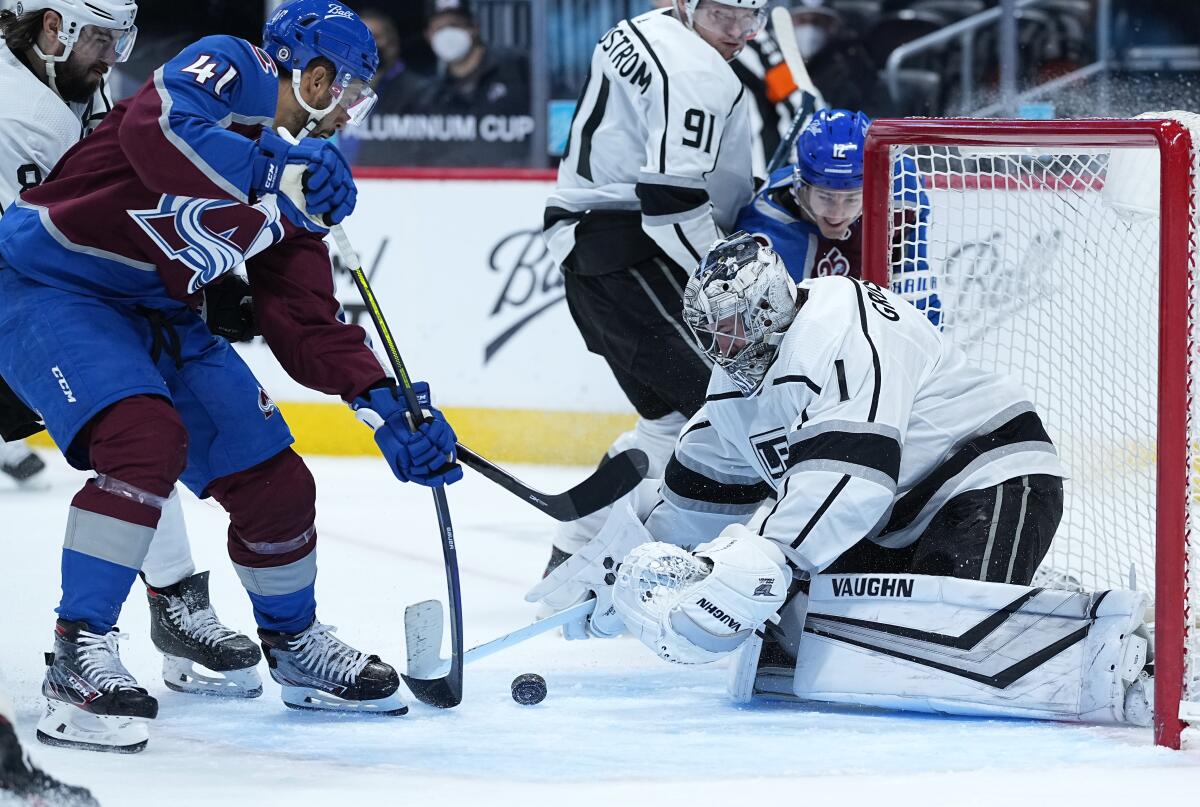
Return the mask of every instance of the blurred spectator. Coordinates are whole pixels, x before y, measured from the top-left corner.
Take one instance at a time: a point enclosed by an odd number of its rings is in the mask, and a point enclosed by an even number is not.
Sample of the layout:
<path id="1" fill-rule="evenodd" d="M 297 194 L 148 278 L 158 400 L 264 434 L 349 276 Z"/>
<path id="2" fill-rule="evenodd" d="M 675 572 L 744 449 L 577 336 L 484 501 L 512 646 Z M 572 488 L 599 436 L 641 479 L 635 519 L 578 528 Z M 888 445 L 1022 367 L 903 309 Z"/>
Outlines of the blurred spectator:
<path id="1" fill-rule="evenodd" d="M 835 10 L 809 0 L 805 5 L 793 8 L 792 13 L 798 45 L 812 79 L 831 108 L 859 109 L 872 118 L 892 114 L 892 106 L 879 75 L 879 67 L 870 56 L 863 42 L 862 33 L 847 24 Z"/>
<path id="2" fill-rule="evenodd" d="M 524 54 L 488 46 L 481 37 L 468 0 L 434 0 L 424 34 L 438 59 L 437 74 L 418 92 L 413 76 L 406 78 L 412 102 L 389 102 L 390 87 L 382 89 L 380 106 L 355 134 L 364 142 L 358 147 L 357 162 L 365 165 L 520 166 L 529 162 L 534 122 L 530 113 L 529 64 Z"/>
<path id="3" fill-rule="evenodd" d="M 410 161 L 419 158 L 418 154 L 394 153 L 387 141 L 356 137 L 360 134 L 369 134 L 371 120 L 384 115 L 403 116 L 413 113 L 428 93 L 429 80 L 413 72 L 401 57 L 401 40 L 392 17 L 379 8 L 367 7 L 358 13 L 375 38 L 380 56 L 380 67 L 373 84 L 379 99 L 371 118 L 367 121 L 365 132 L 360 132 L 355 126 L 339 135 L 341 148 L 351 162 L 361 164 L 384 164 L 406 157 Z"/>

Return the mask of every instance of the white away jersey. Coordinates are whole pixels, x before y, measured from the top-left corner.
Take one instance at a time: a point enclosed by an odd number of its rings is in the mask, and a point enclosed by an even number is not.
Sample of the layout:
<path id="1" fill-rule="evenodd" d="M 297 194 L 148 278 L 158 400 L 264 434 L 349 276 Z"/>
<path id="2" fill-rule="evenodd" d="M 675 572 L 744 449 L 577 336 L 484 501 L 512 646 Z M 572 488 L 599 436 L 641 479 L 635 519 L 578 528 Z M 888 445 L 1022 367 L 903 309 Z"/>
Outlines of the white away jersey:
<path id="1" fill-rule="evenodd" d="M 666 10 L 658 10 L 621 22 L 604 35 L 594 50 L 588 79 L 575 114 L 566 151 L 559 168 L 557 189 L 547 202 L 546 239 L 555 258 L 561 265 L 575 246 L 575 227 L 589 213 L 641 212 L 641 227 L 671 259 L 690 272 L 713 241 L 732 228 L 738 211 L 752 198 L 751 140 L 747 114 L 749 100 L 740 81 L 718 52 Z"/>
<path id="2" fill-rule="evenodd" d="M 942 505 L 963 491 L 986 488 L 1025 474 L 1064 475 L 1057 453 L 1024 389 L 1012 379 L 974 367 L 917 309 L 879 286 L 845 277 L 811 279 L 798 285 L 805 300 L 759 390 L 747 399 L 718 367 L 714 369 L 705 405 L 685 427 L 664 477 L 662 498 L 645 525 L 657 539 L 689 546 L 714 538 L 729 522 L 744 521 L 772 494 L 778 498 L 760 533 L 779 543 L 798 570 L 818 573 L 863 537 L 896 549 L 917 540 Z"/>
<path id="3" fill-rule="evenodd" d="M 0 40 L 0 138 L 0 212 L 13 203 L 21 191 L 40 184 L 65 152 L 98 125 L 111 106 L 102 87 L 91 102 L 84 104 L 67 104 L 35 76 L 12 52 L 4 41 Z"/>

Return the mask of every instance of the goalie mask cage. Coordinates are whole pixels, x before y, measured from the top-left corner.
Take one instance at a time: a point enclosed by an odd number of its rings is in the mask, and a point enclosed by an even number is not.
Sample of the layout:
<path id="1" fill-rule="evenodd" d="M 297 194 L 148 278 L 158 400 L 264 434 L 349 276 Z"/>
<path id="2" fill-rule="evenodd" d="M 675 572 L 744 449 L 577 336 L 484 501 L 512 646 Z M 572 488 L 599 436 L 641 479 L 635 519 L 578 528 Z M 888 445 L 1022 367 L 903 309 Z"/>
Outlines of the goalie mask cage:
<path id="1" fill-rule="evenodd" d="M 1171 112 L 1120 120 L 1030 121 L 923 119 L 875 121 L 868 134 L 864 193 L 864 278 L 919 298 L 934 283 L 943 308 L 942 331 L 980 365 L 1012 374 L 1027 387 L 1067 468 L 1065 516 L 1035 584 L 1096 589 L 1133 587 L 1152 594 L 1155 643 L 1155 743 L 1178 748 L 1188 721 L 1200 727 L 1200 450 L 1198 409 L 1197 196 L 1200 115 Z M 902 192 L 897 176 L 915 172 L 925 192 L 919 197 Z M 927 241 L 926 260 L 914 260 L 921 238 Z"/>

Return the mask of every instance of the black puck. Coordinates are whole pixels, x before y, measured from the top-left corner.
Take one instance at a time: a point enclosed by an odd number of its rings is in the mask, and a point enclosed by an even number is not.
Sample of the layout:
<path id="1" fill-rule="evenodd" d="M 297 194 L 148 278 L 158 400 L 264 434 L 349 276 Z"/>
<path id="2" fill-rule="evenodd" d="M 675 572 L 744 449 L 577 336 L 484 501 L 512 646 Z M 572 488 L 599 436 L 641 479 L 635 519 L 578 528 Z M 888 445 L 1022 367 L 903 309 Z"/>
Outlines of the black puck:
<path id="1" fill-rule="evenodd" d="M 517 676 L 512 682 L 511 691 L 514 701 L 523 705 L 533 705 L 541 702 L 547 696 L 547 686 L 545 681 L 540 675 L 533 673 L 528 673 Z"/>

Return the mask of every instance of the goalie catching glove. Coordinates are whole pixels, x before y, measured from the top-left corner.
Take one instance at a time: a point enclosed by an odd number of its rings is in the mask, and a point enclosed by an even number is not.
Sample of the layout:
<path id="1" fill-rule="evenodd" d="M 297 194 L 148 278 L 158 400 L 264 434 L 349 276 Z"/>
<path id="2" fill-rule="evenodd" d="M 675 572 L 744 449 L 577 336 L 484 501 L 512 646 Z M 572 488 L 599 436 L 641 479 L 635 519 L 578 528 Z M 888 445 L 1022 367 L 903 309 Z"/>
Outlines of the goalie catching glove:
<path id="1" fill-rule="evenodd" d="M 260 195 L 276 194 L 280 212 L 297 227 L 321 234 L 327 233 L 329 226 L 342 222 L 355 209 L 357 193 L 350 166 L 336 146 L 327 140 L 311 137 L 293 143 L 265 127 L 258 142 L 258 153 L 254 160 L 253 191 Z"/>
<path id="2" fill-rule="evenodd" d="M 403 395 L 394 384 L 374 387 L 355 399 L 351 405 L 360 421 L 374 429 L 376 442 L 396 477 L 403 482 L 411 481 L 430 487 L 450 484 L 461 479 L 464 473 L 454 459 L 456 436 L 443 414 L 431 405 L 431 395 L 427 382 L 416 382 L 411 386 L 425 417 L 414 429 L 410 412 Z"/>
<path id="3" fill-rule="evenodd" d="M 716 539 L 690 552 L 671 544 L 656 541 L 636 547 L 621 563 L 612 595 L 617 613 L 632 633 L 664 660 L 684 664 L 701 664 L 717 661 L 736 650 L 784 605 L 793 574 L 778 546 L 739 524 L 732 524 Z"/>

